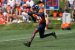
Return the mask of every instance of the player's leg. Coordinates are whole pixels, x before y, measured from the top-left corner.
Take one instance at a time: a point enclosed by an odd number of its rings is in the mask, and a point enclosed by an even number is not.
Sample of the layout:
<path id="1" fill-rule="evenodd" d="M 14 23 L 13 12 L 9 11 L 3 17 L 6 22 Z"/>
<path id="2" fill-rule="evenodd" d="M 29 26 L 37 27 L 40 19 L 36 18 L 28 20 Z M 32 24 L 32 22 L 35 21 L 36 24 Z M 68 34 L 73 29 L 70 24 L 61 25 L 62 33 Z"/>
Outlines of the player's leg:
<path id="1" fill-rule="evenodd" d="M 40 38 L 47 38 L 45 37 L 51 36 L 55 37 L 56 40 L 57 37 L 55 32 L 54 32 L 46 34 L 44 34 L 45 30 L 40 30 L 39 32 Z"/>
<path id="2" fill-rule="evenodd" d="M 40 38 L 44 38 L 45 37 L 44 34 L 45 30 L 41 29 L 39 31 Z"/>
<path id="3" fill-rule="evenodd" d="M 23 44 L 26 45 L 24 46 L 30 47 L 31 43 L 33 40 L 35 36 L 38 31 L 42 30 L 43 26 L 44 26 L 44 30 L 45 29 L 45 25 L 43 25 L 42 27 L 42 24 L 39 24 L 37 29 L 34 30 L 32 34 L 32 36 L 28 42 Z M 40 35 L 43 37 L 42 35 L 44 34 Z M 43 32 L 44 32 L 44 31 L 43 30 Z"/>
<path id="4" fill-rule="evenodd" d="M 43 34 L 45 33 L 45 29 L 46 23 L 42 23 L 44 24 L 39 25 L 39 29 L 38 27 L 40 38 L 44 38 L 49 36 L 53 36 L 53 37 L 57 38 L 55 32 L 54 32 L 47 34 Z"/>
<path id="5" fill-rule="evenodd" d="M 57 39 L 56 33 L 54 32 L 48 34 L 52 36 L 56 39 Z M 47 34 L 46 33 L 46 35 L 47 35 Z"/>
<path id="6" fill-rule="evenodd" d="M 38 29 L 35 29 L 32 34 L 32 36 L 28 42 L 24 43 L 25 46 L 30 47 L 31 44 L 35 36 L 38 31 Z"/>
<path id="7" fill-rule="evenodd" d="M 32 34 L 32 36 L 30 40 L 30 42 L 32 42 L 35 36 L 38 31 L 38 29 L 35 29 Z"/>

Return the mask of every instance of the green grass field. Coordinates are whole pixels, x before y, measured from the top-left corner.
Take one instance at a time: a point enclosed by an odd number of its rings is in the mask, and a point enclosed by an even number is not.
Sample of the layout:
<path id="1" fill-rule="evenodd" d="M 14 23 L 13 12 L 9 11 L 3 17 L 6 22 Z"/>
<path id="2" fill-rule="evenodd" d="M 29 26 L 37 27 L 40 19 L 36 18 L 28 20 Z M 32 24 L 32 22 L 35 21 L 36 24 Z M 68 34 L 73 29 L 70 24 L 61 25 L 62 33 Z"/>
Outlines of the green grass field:
<path id="1" fill-rule="evenodd" d="M 36 26 L 35 27 L 30 24 L 15 24 L 11 25 L 13 24 L 9 25 L 0 26 L 0 50 L 75 50 L 75 29 L 74 28 L 71 30 L 63 30 L 56 28 L 57 29 L 53 28 L 55 29 L 50 29 L 45 32 L 46 34 L 50 32 L 55 31 L 57 35 L 58 38 L 56 40 L 55 38 L 51 36 L 44 39 L 40 39 L 39 36 L 38 32 L 35 38 L 32 43 L 31 47 L 29 48 L 23 45 L 23 43 L 27 41 L 31 36 L 32 31 L 33 31 Z"/>

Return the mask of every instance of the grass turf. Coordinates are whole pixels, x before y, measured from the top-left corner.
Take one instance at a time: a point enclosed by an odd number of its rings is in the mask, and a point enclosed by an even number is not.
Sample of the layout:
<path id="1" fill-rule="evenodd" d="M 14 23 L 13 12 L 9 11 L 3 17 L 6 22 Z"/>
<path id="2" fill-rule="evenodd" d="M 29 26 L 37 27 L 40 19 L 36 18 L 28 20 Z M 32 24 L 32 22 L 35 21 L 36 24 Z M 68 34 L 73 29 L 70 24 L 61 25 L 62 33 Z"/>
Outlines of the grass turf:
<path id="1" fill-rule="evenodd" d="M 58 38 L 56 40 L 55 38 L 51 36 L 44 39 L 40 39 L 39 36 L 39 34 L 37 34 L 33 42 L 32 43 L 31 47 L 29 48 L 23 45 L 23 43 L 27 41 L 27 39 L 28 41 L 31 36 L 31 34 L 34 29 L 37 25 L 38 24 L 27 23 L 23 24 L 25 23 L 17 24 L 4 25 L 0 25 L 0 50 L 75 50 L 75 28 L 74 30 L 75 26 L 75 22 L 74 24 L 72 24 L 71 28 L 73 29 L 69 31 L 70 30 L 61 30 L 60 27 L 60 23 L 62 22 L 56 21 L 52 21 L 51 19 L 51 25 L 50 23 L 49 27 L 53 27 L 53 29 L 50 29 L 45 32 L 46 34 L 50 32 L 55 31 L 57 35 Z M 58 23 L 59 25 L 57 28 Z"/>
<path id="2" fill-rule="evenodd" d="M 27 41 L 31 36 L 31 31 L 32 33 L 33 29 L 30 29 L 26 30 L 8 30 L 2 31 L 4 30 L 0 31 L 0 50 L 75 50 L 75 29 L 69 30 L 71 31 L 65 30 L 66 31 L 62 30 L 58 29 L 60 30 L 53 30 L 55 29 L 49 30 L 48 30 L 44 33 L 49 33 L 51 30 L 51 32 L 54 31 L 57 33 L 57 37 L 59 38 L 55 39 L 53 39 L 55 38 L 51 36 L 44 39 L 40 39 L 38 33 L 36 36 L 33 42 L 32 43 L 31 47 L 29 48 L 23 45 L 23 43 Z"/>

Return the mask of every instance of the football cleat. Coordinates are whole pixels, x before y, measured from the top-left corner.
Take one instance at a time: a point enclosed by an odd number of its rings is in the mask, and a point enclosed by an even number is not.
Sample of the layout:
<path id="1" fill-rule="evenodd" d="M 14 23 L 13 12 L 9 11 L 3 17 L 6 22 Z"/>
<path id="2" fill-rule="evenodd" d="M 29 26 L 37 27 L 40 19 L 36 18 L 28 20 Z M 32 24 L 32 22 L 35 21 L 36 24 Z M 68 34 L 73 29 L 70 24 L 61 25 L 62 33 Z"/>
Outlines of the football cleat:
<path id="1" fill-rule="evenodd" d="M 24 43 L 25 46 L 30 47 L 31 43 L 32 42 L 30 42 Z"/>
<path id="2" fill-rule="evenodd" d="M 54 39 L 57 39 L 56 33 L 54 32 L 52 32 L 52 36 L 56 38 Z"/>

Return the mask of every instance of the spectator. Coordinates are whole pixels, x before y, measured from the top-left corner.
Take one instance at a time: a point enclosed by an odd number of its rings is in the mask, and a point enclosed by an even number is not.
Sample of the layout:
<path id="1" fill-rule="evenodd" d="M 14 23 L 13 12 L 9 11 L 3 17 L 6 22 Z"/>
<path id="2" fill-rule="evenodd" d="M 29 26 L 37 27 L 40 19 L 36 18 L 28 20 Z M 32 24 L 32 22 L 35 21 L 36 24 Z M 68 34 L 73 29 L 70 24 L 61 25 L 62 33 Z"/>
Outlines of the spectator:
<path id="1" fill-rule="evenodd" d="M 53 18 L 56 19 L 57 17 L 57 13 L 56 9 L 53 13 Z"/>
<path id="2" fill-rule="evenodd" d="M 6 21 L 7 24 L 7 12 L 3 12 L 3 15 Z"/>
<path id="3" fill-rule="evenodd" d="M 7 1 L 8 0 L 3 0 L 1 1 L 2 7 L 2 9 L 5 10 L 6 9 Z"/>
<path id="4" fill-rule="evenodd" d="M 22 17 L 24 22 L 31 22 L 29 20 L 29 16 L 26 11 L 26 8 L 22 13 Z"/>
<path id="5" fill-rule="evenodd" d="M 62 17 L 62 21 L 61 28 L 64 30 L 71 30 L 70 26 L 71 24 L 71 13 L 69 13 L 69 10 L 65 10 Z"/>
<path id="6" fill-rule="evenodd" d="M 11 23 L 12 21 L 12 16 L 11 12 L 8 12 L 7 15 L 7 23 Z"/>
<path id="7" fill-rule="evenodd" d="M 3 15 L 3 11 L 0 9 L 0 24 L 5 24 L 6 23 L 5 19 Z"/>
<path id="8" fill-rule="evenodd" d="M 12 13 L 12 9 L 10 5 L 8 4 L 6 8 L 7 13 L 10 13 L 8 12 Z"/>
<path id="9" fill-rule="evenodd" d="M 68 2 L 69 8 L 72 9 L 73 8 L 73 4 L 74 0 L 67 0 Z"/>
<path id="10" fill-rule="evenodd" d="M 27 0 L 21 0 L 21 5 L 20 3 L 21 7 L 24 3 L 25 5 Z"/>
<path id="11" fill-rule="evenodd" d="M 15 0 L 15 2 L 18 6 L 19 5 L 21 4 L 21 0 Z"/>
<path id="12" fill-rule="evenodd" d="M 75 11 L 75 0 L 74 0 L 73 4 L 73 8 Z"/>
<path id="13" fill-rule="evenodd" d="M 26 4 L 31 7 L 34 5 L 34 1 L 32 0 L 27 0 Z"/>
<path id="14" fill-rule="evenodd" d="M 21 8 L 19 4 L 16 4 L 16 8 L 15 6 L 16 11 L 16 15 L 20 15 L 21 13 Z"/>
<path id="15" fill-rule="evenodd" d="M 2 8 L 2 2 L 0 0 L 0 8 Z"/>
<path id="16" fill-rule="evenodd" d="M 23 4 L 21 7 L 21 11 L 22 11 L 27 8 L 27 4 Z"/>
<path id="17" fill-rule="evenodd" d="M 75 21 L 75 11 L 74 9 L 72 13 L 73 21 Z"/>
<path id="18" fill-rule="evenodd" d="M 8 0 L 7 4 L 11 6 L 12 7 L 16 6 L 15 5 L 15 0 Z"/>

